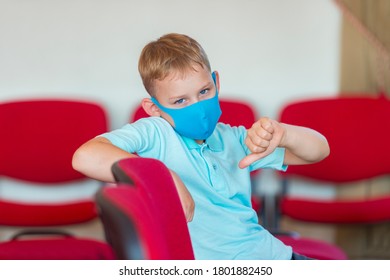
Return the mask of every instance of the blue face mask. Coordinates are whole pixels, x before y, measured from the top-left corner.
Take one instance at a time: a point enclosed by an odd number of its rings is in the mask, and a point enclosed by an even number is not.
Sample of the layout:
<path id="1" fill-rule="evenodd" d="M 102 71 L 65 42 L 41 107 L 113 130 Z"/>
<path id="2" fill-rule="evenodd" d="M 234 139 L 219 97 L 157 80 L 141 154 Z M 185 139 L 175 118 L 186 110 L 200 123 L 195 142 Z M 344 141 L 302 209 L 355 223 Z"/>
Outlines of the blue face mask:
<path id="1" fill-rule="evenodd" d="M 218 98 L 218 90 L 216 90 L 215 96 L 209 99 L 203 100 L 183 108 L 179 109 L 173 109 L 162 106 L 155 98 L 151 98 L 152 102 L 159 107 L 159 109 L 169 115 L 173 119 L 175 131 L 183 136 L 197 140 L 203 140 L 208 138 L 212 134 L 221 115 L 221 111 Z M 215 72 L 212 74 L 213 78 L 215 85 L 216 83 Z"/>

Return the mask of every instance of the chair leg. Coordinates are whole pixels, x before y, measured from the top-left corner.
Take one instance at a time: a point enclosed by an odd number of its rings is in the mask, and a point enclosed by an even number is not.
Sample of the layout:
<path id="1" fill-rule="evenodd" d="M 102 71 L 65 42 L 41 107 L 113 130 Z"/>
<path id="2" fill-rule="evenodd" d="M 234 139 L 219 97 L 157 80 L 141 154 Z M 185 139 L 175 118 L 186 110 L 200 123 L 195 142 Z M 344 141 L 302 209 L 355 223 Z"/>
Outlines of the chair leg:
<path id="1" fill-rule="evenodd" d="M 286 231 L 281 229 L 280 224 L 280 219 L 281 217 L 280 208 L 278 207 L 280 200 L 281 195 L 277 194 L 275 195 L 266 195 L 263 200 L 264 204 L 262 211 L 263 226 L 268 230 L 274 235 L 280 235 L 292 237 L 296 238 L 300 236 L 299 232 L 291 231 Z"/>

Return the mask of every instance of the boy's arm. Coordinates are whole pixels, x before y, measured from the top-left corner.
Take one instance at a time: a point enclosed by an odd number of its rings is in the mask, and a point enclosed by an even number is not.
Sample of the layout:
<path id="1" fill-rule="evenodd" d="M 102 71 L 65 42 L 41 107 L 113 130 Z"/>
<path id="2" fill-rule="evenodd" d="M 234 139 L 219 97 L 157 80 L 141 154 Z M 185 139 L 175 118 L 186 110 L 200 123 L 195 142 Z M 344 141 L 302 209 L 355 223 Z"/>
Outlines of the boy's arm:
<path id="1" fill-rule="evenodd" d="M 115 183 L 115 180 L 111 171 L 111 166 L 117 161 L 126 158 L 132 157 L 136 157 L 136 155 L 127 152 L 115 146 L 107 139 L 103 137 L 97 137 L 92 139 L 85 143 L 77 149 L 73 156 L 72 163 L 73 168 L 88 177 L 105 182 Z"/>
<path id="2" fill-rule="evenodd" d="M 240 168 L 244 168 L 256 161 L 270 154 L 278 147 L 283 147 L 286 149 L 284 163 L 286 165 L 306 164 L 320 161 L 329 155 L 330 150 L 326 138 L 318 132 L 312 129 L 304 127 L 291 125 L 280 123 L 274 120 L 265 117 L 260 119 L 249 129 L 245 142 L 252 154 L 245 157 L 240 161 L 239 166 Z"/>
<path id="3" fill-rule="evenodd" d="M 187 188 L 184 184 L 180 178 L 174 171 L 170 170 L 172 176 L 182 205 L 187 222 L 191 222 L 194 216 L 195 204 L 191 195 Z"/>
<path id="4" fill-rule="evenodd" d="M 138 156 L 127 152 L 115 146 L 107 139 L 103 137 L 97 137 L 90 140 L 78 148 L 73 156 L 72 163 L 73 168 L 91 178 L 101 181 L 114 183 L 115 180 L 111 171 L 111 166 L 117 161 L 125 158 L 136 157 Z M 171 170 L 170 171 L 175 183 L 186 218 L 188 222 L 193 219 L 195 205 L 191 195 L 177 174 Z"/>

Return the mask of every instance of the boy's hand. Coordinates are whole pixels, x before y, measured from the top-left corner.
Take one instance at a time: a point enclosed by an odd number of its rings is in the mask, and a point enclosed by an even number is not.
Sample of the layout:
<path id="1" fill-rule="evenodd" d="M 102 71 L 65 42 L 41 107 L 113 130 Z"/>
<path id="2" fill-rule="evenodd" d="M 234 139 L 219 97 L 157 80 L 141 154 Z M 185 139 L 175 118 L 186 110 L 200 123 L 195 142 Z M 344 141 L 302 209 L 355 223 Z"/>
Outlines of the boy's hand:
<path id="1" fill-rule="evenodd" d="M 174 171 L 170 170 L 173 179 L 177 190 L 178 192 L 181 203 L 187 222 L 191 222 L 193 218 L 194 214 L 195 204 L 192 197 L 190 193 L 180 178 Z"/>
<path id="2" fill-rule="evenodd" d="M 266 117 L 262 117 L 256 122 L 252 126 L 247 132 L 247 136 L 245 140 L 245 143 L 249 149 L 253 153 L 243 158 L 239 163 L 239 168 L 245 168 L 256 161 L 270 154 L 274 151 L 276 147 L 280 146 L 285 134 L 285 130 L 281 124 L 274 120 L 270 119 Z"/>

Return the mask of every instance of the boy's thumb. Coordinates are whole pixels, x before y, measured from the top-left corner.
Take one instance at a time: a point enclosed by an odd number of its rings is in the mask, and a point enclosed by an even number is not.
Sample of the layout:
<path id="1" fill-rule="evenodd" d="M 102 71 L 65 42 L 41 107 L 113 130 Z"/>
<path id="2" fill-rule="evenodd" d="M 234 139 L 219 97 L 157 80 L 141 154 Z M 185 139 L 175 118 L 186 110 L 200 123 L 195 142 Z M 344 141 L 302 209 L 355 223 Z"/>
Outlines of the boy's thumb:
<path id="1" fill-rule="evenodd" d="M 264 153 L 253 153 L 251 154 L 246 156 L 238 163 L 239 168 L 243 169 L 247 167 L 256 161 L 264 157 Z"/>

